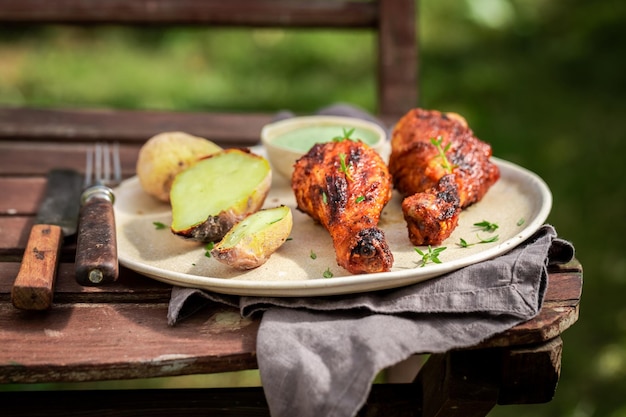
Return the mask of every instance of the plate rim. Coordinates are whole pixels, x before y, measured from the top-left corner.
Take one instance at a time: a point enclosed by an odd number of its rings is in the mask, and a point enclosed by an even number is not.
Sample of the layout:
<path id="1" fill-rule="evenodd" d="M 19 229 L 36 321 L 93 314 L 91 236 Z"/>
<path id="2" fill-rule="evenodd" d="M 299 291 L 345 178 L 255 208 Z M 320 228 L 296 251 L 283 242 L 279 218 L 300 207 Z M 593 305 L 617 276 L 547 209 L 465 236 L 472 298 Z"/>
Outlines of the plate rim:
<path id="1" fill-rule="evenodd" d="M 449 273 L 475 263 L 492 259 L 511 250 L 533 235 L 546 221 L 552 208 L 553 198 L 550 188 L 540 176 L 526 168 L 511 162 L 493 156 L 491 160 L 501 168 L 517 173 L 530 181 L 541 197 L 539 210 L 532 220 L 526 223 L 516 235 L 494 246 L 468 256 L 445 263 L 428 265 L 428 269 L 420 270 L 417 274 L 415 269 L 399 270 L 371 274 L 351 275 L 322 279 L 269 281 L 242 280 L 235 278 L 225 278 L 194 275 L 165 269 L 126 258 L 123 253 L 117 254 L 120 264 L 134 271 L 159 281 L 174 285 L 209 290 L 217 293 L 246 296 L 263 296 L 286 297 L 338 295 L 401 287 L 426 280 Z M 125 181 L 138 180 L 135 175 Z M 358 286 L 363 289 L 354 289 Z"/>

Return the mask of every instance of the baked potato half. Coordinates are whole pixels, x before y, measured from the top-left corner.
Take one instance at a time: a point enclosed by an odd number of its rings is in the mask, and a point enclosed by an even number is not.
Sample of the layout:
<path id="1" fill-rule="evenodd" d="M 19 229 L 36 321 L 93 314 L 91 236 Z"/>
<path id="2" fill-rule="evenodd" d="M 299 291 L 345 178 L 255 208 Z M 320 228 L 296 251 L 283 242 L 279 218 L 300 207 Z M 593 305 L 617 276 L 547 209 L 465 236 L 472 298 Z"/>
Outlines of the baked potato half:
<path id="1" fill-rule="evenodd" d="M 260 210 L 270 189 L 272 174 L 269 163 L 264 157 L 239 149 L 226 149 L 202 159 L 177 175 L 174 180 L 170 192 L 170 201 L 172 213 L 171 231 L 175 234 L 186 238 L 202 242 L 219 242 L 234 225 L 256 211 Z"/>
<path id="2" fill-rule="evenodd" d="M 230 230 L 218 244 L 213 247 L 211 254 L 215 259 L 236 269 L 246 270 L 255 268 L 265 263 L 271 256 L 288 238 L 291 232 L 293 224 L 291 209 L 285 205 L 279 207 L 264 209 L 250 215 L 235 225 Z"/>

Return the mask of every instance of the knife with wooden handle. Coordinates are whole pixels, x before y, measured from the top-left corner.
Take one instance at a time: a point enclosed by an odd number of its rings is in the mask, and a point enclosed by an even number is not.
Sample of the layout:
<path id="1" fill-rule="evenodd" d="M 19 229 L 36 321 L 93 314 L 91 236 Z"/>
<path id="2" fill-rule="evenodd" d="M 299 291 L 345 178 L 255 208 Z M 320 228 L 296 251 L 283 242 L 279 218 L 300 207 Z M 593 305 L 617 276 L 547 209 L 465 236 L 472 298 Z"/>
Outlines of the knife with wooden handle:
<path id="1" fill-rule="evenodd" d="M 82 285 L 98 285 L 110 283 L 117 280 L 119 272 L 117 253 L 117 246 L 114 211 L 113 209 L 114 197 L 113 191 L 105 185 L 97 185 L 86 189 L 81 198 L 81 205 L 75 264 L 77 282 Z"/>
<path id="2" fill-rule="evenodd" d="M 60 251 L 64 239 L 76 233 L 82 183 L 82 177 L 78 172 L 71 170 L 52 170 L 48 175 L 48 179 L 44 197 L 37 214 L 36 223 L 31 230 L 21 264 L 11 292 L 11 302 L 17 308 L 27 310 L 44 310 L 50 308 L 52 304 L 55 280 L 58 266 Z"/>

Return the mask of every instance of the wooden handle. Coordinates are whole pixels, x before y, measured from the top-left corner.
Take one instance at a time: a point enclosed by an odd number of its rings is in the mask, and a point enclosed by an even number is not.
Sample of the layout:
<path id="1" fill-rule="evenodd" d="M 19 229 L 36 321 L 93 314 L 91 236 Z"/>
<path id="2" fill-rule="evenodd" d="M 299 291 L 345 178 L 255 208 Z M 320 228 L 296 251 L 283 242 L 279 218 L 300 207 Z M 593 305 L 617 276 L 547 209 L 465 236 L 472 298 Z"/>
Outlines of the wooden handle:
<path id="1" fill-rule="evenodd" d="M 92 198 L 85 202 L 80 210 L 75 264 L 76 270 L 76 281 L 82 285 L 101 285 L 117 281 L 119 271 L 117 253 L 117 245 L 114 214 L 112 202 L 105 198 Z"/>
<path id="2" fill-rule="evenodd" d="M 60 226 L 37 224 L 32 227 L 21 265 L 11 293 L 12 304 L 17 308 L 27 310 L 44 310 L 50 308 L 52 304 L 54 285 L 60 250 L 63 239 L 63 233 Z"/>

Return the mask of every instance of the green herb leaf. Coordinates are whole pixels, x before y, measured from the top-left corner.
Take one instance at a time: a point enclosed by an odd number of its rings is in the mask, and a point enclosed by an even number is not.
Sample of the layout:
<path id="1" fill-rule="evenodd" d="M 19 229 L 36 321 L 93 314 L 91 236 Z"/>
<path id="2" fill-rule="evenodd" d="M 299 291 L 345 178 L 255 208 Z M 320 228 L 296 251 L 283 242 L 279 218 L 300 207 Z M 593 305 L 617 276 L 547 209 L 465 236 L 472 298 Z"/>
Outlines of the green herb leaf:
<path id="1" fill-rule="evenodd" d="M 462 248 L 468 248 L 475 245 L 480 244 L 491 243 L 495 242 L 499 240 L 499 235 L 496 235 L 489 238 L 481 238 L 477 233 L 476 238 L 477 236 L 477 241 L 472 243 L 468 243 L 467 241 L 460 237 L 460 241 L 457 245 L 461 247 Z"/>
<path id="2" fill-rule="evenodd" d="M 365 200 L 365 197 L 364 196 L 360 196 L 356 198 L 356 203 L 359 203 Z"/>
<path id="3" fill-rule="evenodd" d="M 439 258 L 439 254 L 447 248 L 445 247 L 432 248 L 429 244 L 427 251 L 423 251 L 416 247 L 414 249 L 421 257 L 421 267 L 423 267 L 429 262 L 437 263 L 438 264 L 443 263 Z"/>
<path id="4" fill-rule="evenodd" d="M 322 200 L 325 205 L 328 203 L 328 197 L 325 191 L 323 191 L 322 194 Z"/>
<path id="5" fill-rule="evenodd" d="M 441 165 L 447 173 L 452 173 L 453 169 L 457 167 L 457 165 L 452 165 L 447 158 L 446 153 L 451 147 L 451 143 L 448 143 L 445 147 L 442 147 L 443 139 L 442 135 L 435 138 L 430 139 L 431 144 L 435 146 L 438 152 L 438 156 L 442 161 Z"/>
<path id="6" fill-rule="evenodd" d="M 211 254 L 210 251 L 214 248 L 214 244 L 213 242 L 209 242 L 204 246 L 205 252 L 205 257 L 210 258 L 211 258 Z"/>
<path id="7" fill-rule="evenodd" d="M 342 136 L 337 136 L 333 138 L 333 141 L 336 142 L 340 142 L 346 140 L 351 140 L 351 138 L 350 136 L 354 133 L 355 129 L 353 128 L 349 130 L 347 130 L 344 128 L 342 128 Z"/>
<path id="8" fill-rule="evenodd" d="M 167 227 L 164 223 L 156 221 L 152 223 L 153 224 L 157 230 L 165 229 Z"/>
<path id="9" fill-rule="evenodd" d="M 310 252 L 310 258 L 314 260 L 318 257 L 317 256 L 315 252 L 314 253 L 312 249 Z"/>
<path id="10" fill-rule="evenodd" d="M 499 228 L 499 224 L 489 222 L 485 220 L 481 221 L 483 222 L 474 223 L 473 226 L 478 227 L 482 230 L 488 232 L 493 232 Z"/>
<path id="11" fill-rule="evenodd" d="M 481 237 L 477 235 L 478 239 L 479 239 L 479 243 L 492 243 L 498 241 L 499 237 L 499 235 L 496 235 L 492 237 L 488 238 L 481 238 Z"/>
<path id="12" fill-rule="evenodd" d="M 331 278 L 335 275 L 330 271 L 330 268 L 328 268 L 324 271 L 323 276 L 325 278 Z"/>
<path id="13" fill-rule="evenodd" d="M 525 219 L 524 218 L 520 218 L 517 222 L 516 224 L 517 226 L 521 226 L 525 223 Z"/>
<path id="14" fill-rule="evenodd" d="M 342 153 L 339 154 L 340 160 L 340 171 L 345 174 L 347 179 L 351 181 L 353 179 L 352 178 L 349 171 L 349 167 L 350 165 L 346 163 L 346 154 Z"/>

